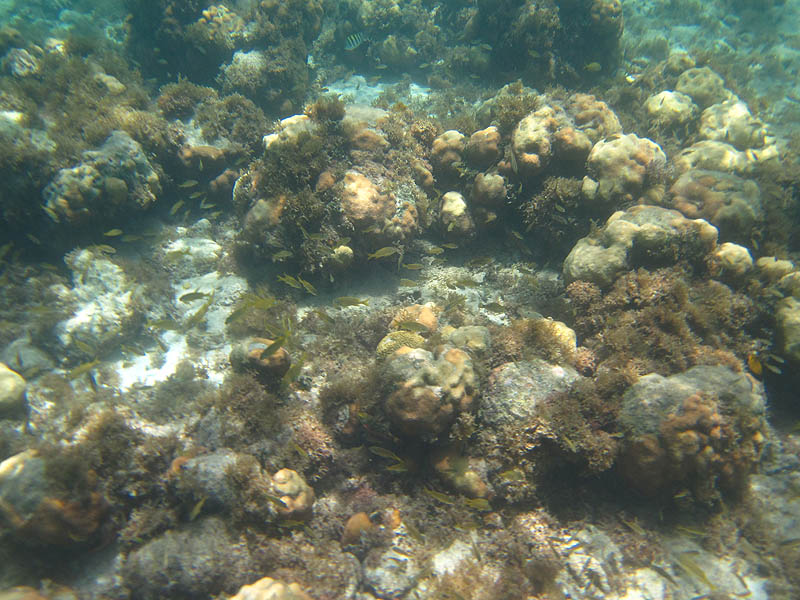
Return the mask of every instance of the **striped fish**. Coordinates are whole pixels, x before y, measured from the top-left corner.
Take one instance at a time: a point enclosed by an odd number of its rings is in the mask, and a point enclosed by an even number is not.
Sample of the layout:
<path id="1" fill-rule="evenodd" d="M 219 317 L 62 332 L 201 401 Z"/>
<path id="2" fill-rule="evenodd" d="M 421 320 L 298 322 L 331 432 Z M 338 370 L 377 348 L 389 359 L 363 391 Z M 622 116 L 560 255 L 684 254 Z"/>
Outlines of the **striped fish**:
<path id="1" fill-rule="evenodd" d="M 360 32 L 356 32 L 346 37 L 345 42 L 344 49 L 347 51 L 351 51 L 356 49 L 369 39 Z"/>

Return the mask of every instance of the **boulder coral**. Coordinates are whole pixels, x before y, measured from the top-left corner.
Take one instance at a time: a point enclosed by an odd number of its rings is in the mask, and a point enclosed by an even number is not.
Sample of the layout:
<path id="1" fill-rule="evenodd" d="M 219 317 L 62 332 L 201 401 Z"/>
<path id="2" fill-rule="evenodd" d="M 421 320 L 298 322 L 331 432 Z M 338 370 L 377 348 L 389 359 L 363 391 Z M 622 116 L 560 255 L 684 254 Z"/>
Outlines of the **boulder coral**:
<path id="1" fill-rule="evenodd" d="M 587 159 L 587 167 L 591 176 L 584 179 L 583 186 L 583 194 L 590 202 L 604 206 L 614 206 L 620 203 L 631 203 L 643 194 L 648 186 L 658 183 L 658 177 L 666 168 L 667 158 L 658 144 L 646 138 L 641 138 L 634 134 L 627 134 L 600 141 L 594 145 Z"/>
<path id="2" fill-rule="evenodd" d="M 640 205 L 613 214 L 599 232 L 578 241 L 564 261 L 563 274 L 567 283 L 579 280 L 591 282 L 602 288 L 608 288 L 622 271 L 639 266 L 673 264 L 680 260 L 699 261 L 716 247 L 718 232 L 716 228 L 702 219 L 692 220 L 685 218 L 677 211 L 652 206 Z"/>
<path id="3" fill-rule="evenodd" d="M 61 169 L 44 191 L 45 207 L 64 223 L 75 224 L 84 224 L 88 222 L 107 222 L 111 219 L 143 211 L 155 202 L 161 190 L 159 176 L 139 144 L 123 131 L 114 131 L 99 149 L 84 152 L 81 163 L 73 167 Z"/>
<path id="4" fill-rule="evenodd" d="M 469 355 L 461 349 L 444 347 L 436 354 L 420 349 L 406 348 L 397 349 L 387 360 L 383 367 L 383 377 L 391 391 L 384 401 L 385 411 L 393 426 L 402 434 L 432 440 L 447 432 L 458 416 L 471 410 L 477 393 L 477 379 Z"/>
<path id="5" fill-rule="evenodd" d="M 232 600 L 312 600 L 310 596 L 304 592 L 300 586 L 296 583 L 287 584 L 269 577 L 265 577 L 249 585 L 242 586 L 236 594 L 229 599 Z"/>
<path id="6" fill-rule="evenodd" d="M 690 219 L 701 218 L 707 220 L 719 229 L 721 240 L 748 243 L 752 236 L 754 228 L 761 224 L 763 217 L 760 189 L 756 182 L 728 173 L 699 169 L 692 169 L 682 174 L 670 188 L 671 205 Z"/>
<path id="7" fill-rule="evenodd" d="M 676 86 L 677 91 L 687 95 L 702 109 L 716 103 L 728 100 L 732 94 L 724 87 L 724 81 L 721 76 L 708 67 L 696 67 L 685 70 L 678 78 Z"/>
<path id="8" fill-rule="evenodd" d="M 47 460 L 35 450 L 27 450 L 8 458 L 0 464 L 0 517 L 15 535 L 26 544 L 68 547 L 86 543 L 94 538 L 104 522 L 108 509 L 105 498 L 96 490 L 87 490 L 85 497 L 64 495 L 48 481 Z"/>
<path id="9" fill-rule="evenodd" d="M 625 444 L 620 459 L 621 472 L 631 486 L 647 496 L 668 499 L 678 493 L 704 505 L 714 504 L 725 495 L 741 492 L 766 443 L 765 400 L 762 387 L 748 376 L 720 366 L 696 366 L 685 372 L 666 378 L 656 374 L 646 375 L 624 393 L 618 420 L 625 430 Z"/>

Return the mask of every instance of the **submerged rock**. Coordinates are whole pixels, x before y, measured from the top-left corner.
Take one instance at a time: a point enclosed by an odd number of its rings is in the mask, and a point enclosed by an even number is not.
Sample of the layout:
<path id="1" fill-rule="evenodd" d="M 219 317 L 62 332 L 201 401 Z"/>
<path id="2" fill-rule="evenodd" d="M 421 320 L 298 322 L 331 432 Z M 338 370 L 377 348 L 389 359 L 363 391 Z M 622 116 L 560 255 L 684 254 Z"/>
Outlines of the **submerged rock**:
<path id="1" fill-rule="evenodd" d="M 685 496 L 704 504 L 717 502 L 723 493 L 737 493 L 741 491 L 766 442 L 765 401 L 763 387 L 750 376 L 719 366 L 696 366 L 683 373 L 667 377 L 652 373 L 642 377 L 623 394 L 618 420 L 626 433 L 624 448 L 620 459 L 621 471 L 630 484 L 642 493 L 651 497 L 685 490 Z"/>
<path id="2" fill-rule="evenodd" d="M 99 493 L 91 489 L 82 490 L 85 494 L 72 490 L 73 496 L 56 489 L 48 477 L 47 460 L 34 450 L 27 450 L 4 460 L 0 465 L 0 515 L 18 541 L 26 545 L 71 547 L 89 543 L 95 536 L 102 524 L 107 512 L 107 504 Z M 69 481 L 73 485 L 79 485 L 79 481 Z"/>
<path id="3" fill-rule="evenodd" d="M 297 583 L 285 584 L 269 577 L 265 577 L 252 584 L 243 586 L 230 600 L 312 600 L 310 596 L 305 593 Z"/>
<path id="4" fill-rule="evenodd" d="M 385 402 L 385 408 L 390 420 L 399 431 L 407 435 L 434 438 L 447 431 L 460 413 L 470 411 L 477 392 L 477 379 L 472 366 L 472 362 L 466 352 L 456 348 L 445 348 L 436 355 L 421 349 L 411 349 L 406 347 L 395 351 L 387 360 L 383 369 L 383 377 L 391 391 Z"/>
<path id="5" fill-rule="evenodd" d="M 124 582 L 134 600 L 159 600 L 166 597 L 186 600 L 214 595 L 226 590 L 235 590 L 239 582 L 256 579 L 260 573 L 247 545 L 229 532 L 221 519 L 210 517 L 189 524 L 181 529 L 169 531 L 131 552 L 126 559 L 123 569 Z"/>
<path id="6" fill-rule="evenodd" d="M 508 363 L 496 368 L 491 374 L 486 392 L 483 396 L 479 410 L 480 419 L 489 426 L 496 427 L 525 422 L 535 417 L 540 412 L 542 404 L 553 394 L 566 391 L 580 376 L 573 368 L 550 364 L 540 359 Z"/>
<path id="7" fill-rule="evenodd" d="M 99 149 L 84 152 L 80 164 L 70 168 L 61 169 L 43 193 L 47 208 L 63 222 L 71 224 L 111 220 L 118 218 L 129 218 L 133 214 L 140 212 L 154 204 L 161 191 L 159 176 L 139 143 L 123 131 L 113 131 Z"/>
<path id="8" fill-rule="evenodd" d="M 16 412 L 24 406 L 24 395 L 26 383 L 23 377 L 4 364 L 0 362 L 0 415 Z"/>
<path id="9" fill-rule="evenodd" d="M 621 271 L 639 266 L 659 266 L 674 263 L 682 259 L 696 261 L 704 257 L 716 247 L 718 230 L 702 219 L 692 220 L 684 218 L 678 211 L 653 206 L 641 205 L 613 214 L 602 229 L 594 235 L 579 240 L 565 260 L 563 266 L 564 277 L 567 283 L 578 280 L 590 281 L 602 288 L 609 288 Z"/>

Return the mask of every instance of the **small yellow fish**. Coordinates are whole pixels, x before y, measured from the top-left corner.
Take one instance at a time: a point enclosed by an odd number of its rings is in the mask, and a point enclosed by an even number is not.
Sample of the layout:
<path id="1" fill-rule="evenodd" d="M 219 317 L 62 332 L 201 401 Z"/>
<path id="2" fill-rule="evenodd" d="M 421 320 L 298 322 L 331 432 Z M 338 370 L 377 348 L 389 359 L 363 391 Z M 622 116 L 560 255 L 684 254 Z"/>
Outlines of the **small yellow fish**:
<path id="1" fill-rule="evenodd" d="M 187 180 L 178 185 L 179 188 L 190 188 L 196 186 L 199 182 L 195 180 Z"/>
<path id="2" fill-rule="evenodd" d="M 196 503 L 190 512 L 188 516 L 188 521 L 194 521 L 200 513 L 208 497 L 204 496 L 201 500 Z"/>
<path id="3" fill-rule="evenodd" d="M 159 329 L 169 331 L 174 331 L 180 329 L 180 325 L 175 321 L 171 319 L 157 319 L 159 320 L 149 321 L 146 324 L 146 326 L 152 329 Z"/>
<path id="4" fill-rule="evenodd" d="M 271 356 L 281 349 L 287 341 L 285 337 L 281 336 L 263 350 L 260 355 L 258 359 L 262 360 Z"/>
<path id="5" fill-rule="evenodd" d="M 58 215 L 51 207 L 47 206 L 43 206 L 43 209 L 50 219 L 56 223 L 60 223 L 60 219 Z"/>
<path id="6" fill-rule="evenodd" d="M 115 237 L 119 236 L 123 234 L 123 230 L 122 230 L 118 228 L 114 228 L 103 233 L 104 237 Z"/>
<path id="7" fill-rule="evenodd" d="M 442 247 L 448 249 L 457 249 L 458 247 L 458 245 L 454 243 L 445 243 L 441 244 Z"/>
<path id="8" fill-rule="evenodd" d="M 193 301 L 208 297 L 209 294 L 196 290 L 183 295 L 178 299 L 184 303 L 189 303 Z"/>
<path id="9" fill-rule="evenodd" d="M 409 264 L 402 264 L 401 266 L 406 269 L 409 270 L 421 270 L 423 267 L 423 265 L 418 263 L 411 263 Z"/>
<path id="10" fill-rule="evenodd" d="M 425 250 L 426 254 L 433 255 L 439 255 L 443 253 L 444 249 L 438 246 L 434 246 Z"/>
<path id="11" fill-rule="evenodd" d="M 484 498 L 472 498 L 464 500 L 464 504 L 468 507 L 480 511 L 491 511 L 492 508 L 488 500 Z"/>
<path id="12" fill-rule="evenodd" d="M 369 446 L 367 449 L 373 454 L 380 457 L 401 462 L 404 460 L 393 452 L 387 449 L 377 446 Z"/>
<path id="13" fill-rule="evenodd" d="M 433 490 L 430 488 L 424 488 L 424 492 L 439 502 L 448 505 L 454 505 L 455 501 L 451 497 L 446 494 Z"/>
<path id="14" fill-rule="evenodd" d="M 201 322 L 204 318 L 215 298 L 215 291 L 212 291 L 205 303 L 193 314 L 188 317 L 185 322 L 185 329 L 190 329 Z"/>
<path id="15" fill-rule="evenodd" d="M 307 292 L 315 296 L 317 295 L 317 291 L 315 287 L 309 282 L 302 279 L 298 274 L 297 280 Z"/>
<path id="16" fill-rule="evenodd" d="M 370 259 L 368 260 L 382 258 L 394 255 L 398 252 L 397 248 L 393 246 L 388 246 L 380 249 L 371 254 L 370 253 L 367 258 Z"/>
<path id="17" fill-rule="evenodd" d="M 272 260 L 275 261 L 279 261 L 290 257 L 293 255 L 291 251 L 287 250 L 281 250 L 272 255 Z"/>
<path id="18" fill-rule="evenodd" d="M 499 473 L 499 477 L 504 480 L 509 482 L 516 481 L 525 481 L 525 475 L 523 471 L 518 468 L 513 468 L 506 471 Z"/>
<path id="19" fill-rule="evenodd" d="M 282 378 L 282 382 L 287 385 L 294 381 L 299 375 L 305 363 L 306 358 L 306 354 L 304 351 L 299 358 L 295 361 L 293 363 L 289 369 Z"/>
<path id="20" fill-rule="evenodd" d="M 399 281 L 399 285 L 405 287 L 414 287 L 419 285 L 420 284 L 416 281 L 410 279 L 402 278 Z"/>
<path id="21" fill-rule="evenodd" d="M 169 212 L 170 215 L 173 216 L 177 213 L 182 206 L 183 206 L 184 202 L 183 200 L 179 200 L 172 206 Z"/>
<path id="22" fill-rule="evenodd" d="M 299 281 L 293 277 L 287 274 L 284 274 L 277 277 L 279 281 L 296 289 L 302 289 L 303 287 Z"/>
<path id="23" fill-rule="evenodd" d="M 311 312 L 324 322 L 328 324 L 332 324 L 336 321 L 325 311 L 321 309 L 316 309 Z"/>
<path id="24" fill-rule="evenodd" d="M 94 359 L 93 361 L 87 362 L 80 365 L 71 370 L 67 374 L 67 379 L 72 380 L 78 377 L 83 374 L 87 373 L 93 369 L 100 364 L 99 359 Z"/>
<path id="25" fill-rule="evenodd" d="M 747 364 L 749 369 L 754 376 L 759 377 L 763 376 L 763 365 L 757 354 L 752 352 L 747 355 Z"/>
<path id="26" fill-rule="evenodd" d="M 417 333 L 427 333 L 430 331 L 428 327 L 421 323 L 411 320 L 407 320 L 397 323 L 398 329 L 409 331 Z"/>
<path id="27" fill-rule="evenodd" d="M 367 306 L 369 304 L 369 300 L 365 299 L 361 299 L 356 297 L 342 296 L 344 297 L 339 297 L 333 300 L 333 304 L 339 308 L 356 306 L 361 305 Z"/>
<path id="28" fill-rule="evenodd" d="M 124 235 L 120 238 L 122 242 L 130 243 L 131 242 L 139 241 L 143 239 L 140 235 L 127 234 L 125 235 Z"/>
<path id="29" fill-rule="evenodd" d="M 602 70 L 602 65 L 598 62 L 590 62 L 584 66 L 584 69 L 588 72 L 592 73 L 596 73 Z"/>

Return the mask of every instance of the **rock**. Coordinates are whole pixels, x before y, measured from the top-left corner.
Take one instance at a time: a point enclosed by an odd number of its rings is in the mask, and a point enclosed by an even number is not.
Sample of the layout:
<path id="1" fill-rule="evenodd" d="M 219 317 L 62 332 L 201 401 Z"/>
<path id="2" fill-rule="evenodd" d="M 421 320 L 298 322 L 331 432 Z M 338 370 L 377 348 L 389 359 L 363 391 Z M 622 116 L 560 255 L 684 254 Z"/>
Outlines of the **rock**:
<path id="1" fill-rule="evenodd" d="M 575 128 L 585 135 L 592 145 L 605 138 L 611 137 L 622 133 L 622 127 L 617 116 L 605 102 L 599 100 L 593 95 L 581 93 L 576 93 L 569 97 L 566 107 L 567 112 L 573 119 Z M 591 148 L 586 148 L 587 153 Z"/>
<path id="2" fill-rule="evenodd" d="M 477 131 L 471 135 L 464 150 L 465 156 L 469 164 L 479 169 L 484 170 L 499 160 L 501 156 L 499 145 L 501 138 L 498 128 L 493 125 L 485 129 Z"/>
<path id="3" fill-rule="evenodd" d="M 507 195 L 506 181 L 504 177 L 496 173 L 479 173 L 476 177 L 472 188 L 471 199 L 475 204 L 485 207 L 499 208 L 503 205 L 506 199 Z"/>
<path id="4" fill-rule="evenodd" d="M 421 550 L 402 521 L 399 511 L 394 510 L 385 518 L 387 530 L 393 534 L 391 546 L 387 548 L 383 546 L 370 550 L 363 562 L 363 582 L 365 587 L 379 598 L 392 599 L 404 598 L 409 590 L 415 585 L 422 573 L 422 566 L 417 558 Z"/>
<path id="5" fill-rule="evenodd" d="M 237 501 L 238 490 L 232 486 L 228 472 L 237 462 L 240 455 L 228 449 L 221 449 L 214 452 L 187 459 L 181 463 L 180 469 L 176 473 L 178 480 L 176 486 L 178 490 L 190 492 L 196 502 L 205 497 L 203 507 L 203 513 L 221 511 L 229 511 Z"/>
<path id="6" fill-rule="evenodd" d="M 137 600 L 160 600 L 164 598 L 204 598 L 218 594 L 225 589 L 235 589 L 240 582 L 254 579 L 258 572 L 256 561 L 250 554 L 247 544 L 229 533 L 223 521 L 215 516 L 196 520 L 179 529 L 170 530 L 134 550 L 127 557 L 122 569 L 125 586 L 134 592 L 131 597 Z"/>
<path id="7" fill-rule="evenodd" d="M 563 267 L 564 277 L 567 283 L 578 280 L 590 281 L 602 288 L 608 288 L 622 270 L 642 265 L 673 264 L 682 258 L 700 260 L 716 247 L 718 231 L 703 219 L 688 220 L 677 211 L 640 204 L 625 211 L 619 211 L 610 217 L 603 228 L 596 235 L 580 239 L 565 260 Z"/>
<path id="8" fill-rule="evenodd" d="M 46 371 L 54 368 L 55 364 L 51 358 L 44 352 L 35 346 L 29 337 L 25 336 L 15 340 L 6 347 L 0 354 L 0 361 L 4 362 L 7 366 L 15 371 L 22 373 L 29 371 Z"/>
<path id="9" fill-rule="evenodd" d="M 682 173 L 694 169 L 701 169 L 709 171 L 726 172 L 745 174 L 752 170 L 753 166 L 757 160 L 757 156 L 750 151 L 750 155 L 739 151 L 731 145 L 723 142 L 712 140 L 702 140 L 681 151 L 673 160 L 673 165 L 678 172 Z"/>
<path id="10" fill-rule="evenodd" d="M 337 272 L 345 271 L 352 265 L 354 258 L 354 252 L 349 246 L 341 245 L 334 248 L 333 252 L 328 264 L 332 271 Z"/>
<path id="11" fill-rule="evenodd" d="M 34 450 L 27 450 L 8 458 L 0 464 L 0 516 L 17 538 L 25 544 L 35 545 L 69 547 L 91 542 L 98 531 L 107 513 L 107 503 L 97 491 L 83 490 L 85 497 L 69 497 L 51 488 L 47 474 L 45 459 Z"/>
<path id="12" fill-rule="evenodd" d="M 341 204 L 344 215 L 353 225 L 357 231 L 362 232 L 371 229 L 381 230 L 388 219 L 395 214 L 395 202 L 387 195 L 381 194 L 376 185 L 364 175 L 356 171 L 350 170 L 345 173 L 343 189 L 341 195 Z"/>
<path id="13" fill-rule="evenodd" d="M 12 588 L 0 590 L 0 600 L 53 600 L 49 596 L 41 595 L 36 589 L 26 586 L 16 586 Z M 60 598 L 57 600 L 68 600 L 68 598 Z M 73 598 L 78 599 L 74 595 Z"/>
<path id="14" fill-rule="evenodd" d="M 275 493 L 285 505 L 285 507 L 278 506 L 278 512 L 286 518 L 302 518 L 310 514 L 315 498 L 314 491 L 297 472 L 290 469 L 281 469 L 272 476 L 272 483 Z"/>
<path id="15" fill-rule="evenodd" d="M 99 72 L 94 74 L 94 80 L 101 84 L 111 96 L 116 96 L 120 95 L 126 91 L 126 86 L 113 76 L 103 72 Z"/>
<path id="16" fill-rule="evenodd" d="M 695 67 L 696 65 L 695 61 L 687 51 L 678 49 L 673 51 L 671 50 L 664 67 L 666 73 L 677 76 L 686 71 Z"/>
<path id="17" fill-rule="evenodd" d="M 266 149 L 275 149 L 287 142 L 293 142 L 302 134 L 315 135 L 318 126 L 306 115 L 302 114 L 284 118 L 279 121 L 276 132 L 264 136 L 263 142 Z"/>
<path id="18" fill-rule="evenodd" d="M 795 363 L 800 363 L 800 301 L 793 297 L 789 297 L 781 300 L 778 304 L 776 314 L 776 327 L 782 356 Z"/>
<path id="19" fill-rule="evenodd" d="M 341 546 L 356 544 L 361 540 L 363 534 L 372 531 L 375 527 L 370 518 L 365 512 L 360 512 L 351 516 L 347 521 L 344 526 L 341 538 Z"/>
<path id="20" fill-rule="evenodd" d="M 651 374 L 642 377 L 623 394 L 618 420 L 625 433 L 624 446 L 620 459 L 621 470 L 627 481 L 641 493 L 650 496 L 686 491 L 695 501 L 705 504 L 717 502 L 721 494 L 741 491 L 765 444 L 765 398 L 762 386 L 750 377 L 721 366 L 696 366 L 682 373 L 668 377 Z"/>
<path id="21" fill-rule="evenodd" d="M 550 364 L 540 358 L 529 361 L 521 361 L 502 365 L 494 369 L 489 378 L 486 392 L 482 397 L 479 413 L 482 422 L 488 426 L 496 428 L 529 421 L 539 414 L 543 402 L 554 393 L 566 391 L 580 377 L 574 369 Z"/>
<path id="22" fill-rule="evenodd" d="M 253 337 L 242 343 L 236 345 L 232 350 L 230 356 L 231 365 L 237 370 L 254 372 L 262 380 L 276 380 L 281 378 L 289 369 L 291 365 L 291 358 L 286 348 L 280 347 L 265 357 L 263 352 L 273 344 L 274 340 L 266 338 Z"/>
<path id="23" fill-rule="evenodd" d="M 448 173 L 452 173 L 455 163 L 461 162 L 463 153 L 466 145 L 465 140 L 465 136 L 456 130 L 449 130 L 434 139 L 431 152 L 431 160 L 435 167 Z"/>
<path id="24" fill-rule="evenodd" d="M 41 65 L 38 59 L 25 49 L 21 48 L 11 48 L 2 59 L 2 64 L 3 70 L 18 78 L 24 78 L 38 73 L 41 69 Z"/>
<path id="25" fill-rule="evenodd" d="M 417 324 L 423 327 L 427 331 L 420 331 L 417 333 L 431 333 L 435 332 L 438 326 L 438 320 L 431 304 L 422 305 L 418 304 L 414 304 L 403 308 L 396 313 L 389 325 L 389 328 L 394 330 L 398 329 L 402 329 L 401 325 L 410 323 Z"/>
<path id="26" fill-rule="evenodd" d="M 594 145 L 587 159 L 587 167 L 591 175 L 592 185 L 585 181 L 583 191 L 586 198 L 603 206 L 611 206 L 620 202 L 631 202 L 644 193 L 646 186 L 654 184 L 653 179 L 666 168 L 666 155 L 656 143 L 646 138 L 640 138 L 634 134 L 627 134 L 600 141 Z"/>
<path id="27" fill-rule="evenodd" d="M 0 363 L 0 415 L 5 415 L 16 412 L 23 408 L 25 403 L 24 395 L 25 391 L 26 383 L 23 377 L 11 369 L 4 363 Z"/>
<path id="28" fill-rule="evenodd" d="M 552 136 L 567 121 L 563 109 L 546 106 L 524 117 L 517 125 L 512 134 L 512 148 L 518 167 L 518 171 L 525 176 L 531 176 L 538 175 L 548 166 L 553 157 Z"/>
<path id="29" fill-rule="evenodd" d="M 579 240 L 567 256 L 563 264 L 564 281 L 570 283 L 577 280 L 589 281 L 603 288 L 609 288 L 619 274 L 627 268 L 627 246 L 623 244 L 613 244 L 606 246 L 602 240 L 587 237 Z"/>
<path id="30" fill-rule="evenodd" d="M 178 157 L 185 168 L 194 174 L 198 173 L 207 177 L 218 174 L 224 169 L 226 158 L 224 150 L 211 145 L 183 145 L 178 152 Z"/>
<path id="31" fill-rule="evenodd" d="M 491 342 L 491 337 L 488 328 L 481 326 L 465 326 L 456 328 L 447 334 L 447 340 L 456 347 L 465 349 L 471 352 L 479 354 L 485 353 L 489 350 Z"/>
<path id="32" fill-rule="evenodd" d="M 765 144 L 766 130 L 763 124 L 752 116 L 746 104 L 738 99 L 731 99 L 718 104 L 713 104 L 703 111 L 700 122 L 699 133 L 702 138 L 728 143 L 740 150 L 745 150 L 749 148 L 761 148 Z"/>
<path id="33" fill-rule="evenodd" d="M 458 493 L 470 498 L 489 498 L 489 489 L 484 480 L 485 465 L 481 459 L 461 456 L 455 447 L 451 446 L 437 451 L 431 456 L 431 464 L 438 475 L 453 489 Z"/>
<path id="34" fill-rule="evenodd" d="M 81 163 L 75 167 L 61 169 L 43 191 L 46 207 L 56 215 L 62 223 L 84 223 L 88 221 L 105 221 L 131 215 L 149 208 L 156 200 L 161 191 L 161 187 L 158 175 L 139 143 L 122 131 L 114 131 L 98 150 L 90 150 L 83 153 Z"/>
<path id="35" fill-rule="evenodd" d="M 686 124 L 696 117 L 698 109 L 690 97 L 680 92 L 666 90 L 648 98 L 645 103 L 645 109 L 653 124 L 658 127 L 669 128 Z"/>
<path id="36" fill-rule="evenodd" d="M 239 590 L 230 600 L 313 600 L 310 596 L 305 593 L 297 583 L 285 584 L 269 577 L 265 577 L 252 584 L 243 586 Z"/>
<path id="37" fill-rule="evenodd" d="M 450 239 L 457 239 L 462 240 L 472 238 L 475 234 L 475 225 L 464 197 L 461 193 L 454 191 L 450 191 L 443 195 L 440 211 L 440 215 L 441 225 L 445 236 Z"/>
<path id="38" fill-rule="evenodd" d="M 756 266 L 759 271 L 760 275 L 770 282 L 773 283 L 779 280 L 786 275 L 796 270 L 792 261 L 771 256 L 772 257 L 761 257 L 756 262 Z"/>
<path id="39" fill-rule="evenodd" d="M 414 332 L 403 330 L 400 330 L 391 332 L 382 338 L 378 344 L 376 350 L 377 356 L 382 359 L 387 357 L 399 350 L 405 348 L 412 349 L 421 348 L 425 345 L 426 341 L 422 336 Z"/>
<path id="40" fill-rule="evenodd" d="M 98 352 L 119 342 L 129 328 L 135 324 L 143 292 L 141 286 L 130 282 L 122 269 L 96 249 L 75 250 L 66 255 L 64 261 L 72 272 L 72 288 L 60 285 L 50 288 L 66 306 L 75 306 L 72 316 L 58 323 L 55 328 L 56 335 L 63 346 L 71 348 L 77 343 L 86 343 Z"/>
<path id="41" fill-rule="evenodd" d="M 382 377 L 391 391 L 385 401 L 385 409 L 388 417 L 396 429 L 404 434 L 431 439 L 447 431 L 460 413 L 470 411 L 477 391 L 476 387 L 477 381 L 470 358 L 463 350 L 444 347 L 435 357 L 432 353 L 419 349 L 413 350 L 401 348 L 388 358 L 382 372 Z"/>
<path id="42" fill-rule="evenodd" d="M 691 219 L 703 218 L 718 228 L 721 240 L 749 243 L 753 229 L 763 220 L 763 212 L 759 187 L 754 181 L 743 179 L 733 174 L 697 169 L 684 172 L 675 182 L 670 189 L 673 207 Z"/>
<path id="43" fill-rule="evenodd" d="M 739 281 L 753 269 L 753 260 L 748 249 L 742 246 L 728 242 L 726 242 L 717 247 L 711 255 L 711 269 L 715 276 L 723 280 L 736 282 Z"/>
<path id="44" fill-rule="evenodd" d="M 724 82 L 721 76 L 708 67 L 686 69 L 679 77 L 676 86 L 676 90 L 689 96 L 700 108 L 705 108 L 713 104 L 727 100 L 731 97 L 731 93 L 724 87 Z"/>

